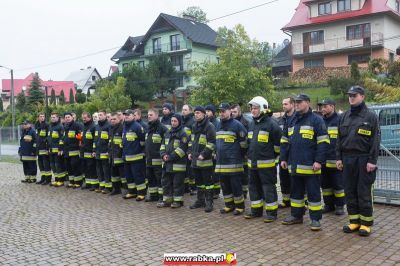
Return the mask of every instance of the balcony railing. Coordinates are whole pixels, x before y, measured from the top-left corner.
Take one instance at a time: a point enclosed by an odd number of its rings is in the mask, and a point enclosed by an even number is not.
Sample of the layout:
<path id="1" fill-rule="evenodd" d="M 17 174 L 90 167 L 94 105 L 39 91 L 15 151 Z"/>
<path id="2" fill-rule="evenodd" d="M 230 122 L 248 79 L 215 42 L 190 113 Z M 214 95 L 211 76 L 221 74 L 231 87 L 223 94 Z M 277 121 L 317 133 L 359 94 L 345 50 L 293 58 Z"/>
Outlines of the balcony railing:
<path id="1" fill-rule="evenodd" d="M 346 37 L 330 39 L 325 39 L 323 43 L 314 45 L 305 43 L 296 43 L 292 44 L 292 49 L 293 55 L 299 55 L 317 53 L 332 52 L 336 50 L 342 50 L 360 48 L 368 48 L 380 46 L 383 46 L 384 42 L 384 38 L 382 33 L 375 33 L 371 35 L 371 36 L 359 39 L 347 40 Z"/>
<path id="2" fill-rule="evenodd" d="M 153 55 L 163 53 L 170 53 L 186 51 L 189 49 L 191 49 L 191 46 L 186 42 L 181 42 L 179 43 L 171 45 L 172 44 L 168 43 L 162 44 L 158 46 L 152 46 L 149 48 L 145 49 L 144 54 L 145 55 Z"/>

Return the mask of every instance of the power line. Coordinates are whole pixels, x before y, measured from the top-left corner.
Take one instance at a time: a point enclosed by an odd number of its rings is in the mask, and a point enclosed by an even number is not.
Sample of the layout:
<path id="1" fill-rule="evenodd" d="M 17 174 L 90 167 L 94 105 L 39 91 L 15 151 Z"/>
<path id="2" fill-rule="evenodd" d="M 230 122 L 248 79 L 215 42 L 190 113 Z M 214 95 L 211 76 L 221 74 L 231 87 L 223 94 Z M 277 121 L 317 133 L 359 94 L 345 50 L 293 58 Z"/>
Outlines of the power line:
<path id="1" fill-rule="evenodd" d="M 241 10 L 219 17 L 209 20 L 209 22 L 211 22 L 217 20 L 234 15 L 244 12 L 261 7 L 276 2 L 281 1 L 279 0 L 271 0 L 273 1 L 266 2 L 252 7 Z"/>

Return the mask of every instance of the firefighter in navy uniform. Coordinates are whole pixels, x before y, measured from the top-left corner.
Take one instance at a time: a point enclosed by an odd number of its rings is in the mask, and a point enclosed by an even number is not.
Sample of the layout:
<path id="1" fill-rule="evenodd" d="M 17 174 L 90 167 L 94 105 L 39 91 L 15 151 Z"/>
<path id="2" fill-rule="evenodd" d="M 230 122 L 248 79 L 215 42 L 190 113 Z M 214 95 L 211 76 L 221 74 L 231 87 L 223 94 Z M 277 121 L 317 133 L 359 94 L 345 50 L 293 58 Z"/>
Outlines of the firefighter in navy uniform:
<path id="1" fill-rule="evenodd" d="M 192 130 L 193 124 L 195 123 L 193 111 L 192 107 L 186 104 L 182 106 L 182 119 L 183 127 L 188 138 L 190 141 Z M 190 193 L 190 195 L 194 195 L 196 190 L 196 186 L 194 177 L 192 172 L 191 163 L 189 159 L 187 162 L 187 168 L 185 180 L 185 193 Z"/>
<path id="2" fill-rule="evenodd" d="M 330 140 L 329 148 L 326 157 L 326 163 L 322 165 L 321 180 L 321 185 L 324 204 L 323 213 L 327 213 L 335 211 L 335 215 L 344 215 L 345 194 L 344 191 L 344 182 L 342 172 L 337 169 L 336 164 L 336 141 L 338 133 L 338 129 L 339 115 L 336 113 L 335 108 L 336 103 L 331 99 L 325 99 L 318 104 L 320 107 Z"/>
<path id="3" fill-rule="evenodd" d="M 162 110 L 163 116 L 161 119 L 161 123 L 167 127 L 169 130 L 171 127 L 171 119 L 174 113 L 173 110 L 173 105 L 170 103 L 164 103 L 162 107 Z"/>
<path id="4" fill-rule="evenodd" d="M 245 219 L 249 219 L 262 216 L 264 206 L 266 211 L 264 222 L 269 223 L 277 220 L 278 198 L 276 185 L 277 181 L 277 170 L 275 161 L 280 152 L 280 142 L 282 134 L 278 123 L 267 114 L 268 107 L 268 103 L 265 98 L 258 96 L 249 101 L 253 120 L 249 126 L 248 137 L 249 148 L 248 149 L 249 185 L 250 198 L 251 202 L 251 211 L 245 215 Z"/>
<path id="5" fill-rule="evenodd" d="M 82 115 L 83 126 L 82 139 L 80 149 L 82 172 L 84 173 L 85 183 L 82 187 L 82 189 L 88 189 L 91 191 L 95 190 L 95 187 L 97 183 L 96 163 L 95 158 L 93 154 L 93 144 L 95 135 L 96 127 L 92 119 L 91 114 L 87 112 L 83 112 Z"/>
<path id="6" fill-rule="evenodd" d="M 339 130 L 338 134 L 336 155 L 337 161 L 336 163 L 339 170 L 343 170 L 343 177 L 345 181 L 345 189 L 347 209 L 349 217 L 350 223 L 342 228 L 345 233 L 357 232 L 362 236 L 369 236 L 371 232 L 371 227 L 373 224 L 373 208 L 372 187 L 376 177 L 377 162 L 379 154 L 380 140 L 380 131 L 378 119 L 376 114 L 368 109 L 364 102 L 365 96 L 365 92 L 363 88 L 359 86 L 353 86 L 348 92 L 349 97 L 350 109 L 341 115 L 338 126 Z"/>
<path id="7" fill-rule="evenodd" d="M 279 173 L 280 183 L 282 198 L 282 203 L 278 207 L 283 208 L 290 207 L 290 188 L 291 184 L 290 179 L 290 175 L 288 169 L 283 169 L 280 164 L 279 167 Z M 282 100 L 282 106 L 284 113 L 284 115 L 280 118 L 278 122 L 280 127 L 283 133 L 285 127 L 286 129 L 289 122 L 291 118 L 292 120 L 294 113 L 294 108 L 295 102 L 293 97 L 288 97 Z"/>
<path id="8" fill-rule="evenodd" d="M 122 184 L 121 178 L 124 177 L 124 166 L 122 156 L 122 143 L 123 125 L 117 113 L 113 112 L 111 115 L 111 124 L 109 149 L 111 170 L 111 176 L 112 190 L 110 195 L 114 195 L 121 194 L 121 188 Z"/>
<path id="9" fill-rule="evenodd" d="M 189 207 L 193 209 L 205 207 L 205 212 L 211 212 L 213 209 L 213 186 L 212 173 L 214 169 L 213 158 L 213 154 L 215 150 L 216 137 L 216 133 L 214 125 L 210 123 L 204 108 L 199 106 L 194 109 L 196 123 L 193 125 L 191 138 L 188 150 L 188 157 L 191 161 L 192 173 L 195 178 L 198 189 L 197 190 L 197 200 Z"/>
<path id="10" fill-rule="evenodd" d="M 247 131 L 241 123 L 231 117 L 230 105 L 227 103 L 221 103 L 218 108 L 220 114 L 221 122 L 216 130 L 216 161 L 215 174 L 219 175 L 224 198 L 225 207 L 219 211 L 224 214 L 225 213 L 233 212 L 234 215 L 240 215 L 244 212 L 245 206 L 241 179 L 244 171 L 243 164 L 243 158 L 245 157 L 247 148 Z"/>
<path id="11" fill-rule="evenodd" d="M 160 154 L 164 162 L 162 182 L 163 190 L 163 201 L 157 204 L 158 207 L 167 207 L 178 208 L 183 206 L 184 184 L 184 180 L 186 172 L 187 162 L 187 156 L 186 154 L 188 146 L 188 139 L 182 125 L 182 117 L 178 114 L 173 114 L 171 120 L 171 128 L 165 135 L 160 148 Z"/>
<path id="12" fill-rule="evenodd" d="M 63 148 L 61 152 L 65 159 L 67 172 L 69 177 L 69 183 L 67 187 L 72 188 L 80 188 L 83 179 L 81 174 L 80 148 L 80 143 L 82 135 L 82 128 L 80 124 L 73 120 L 72 113 L 68 112 L 64 114 L 65 124 L 64 141 Z"/>
<path id="13" fill-rule="evenodd" d="M 308 197 L 308 205 L 311 223 L 310 226 L 312 231 L 319 231 L 321 228 L 320 220 L 322 219 L 322 209 L 320 185 L 320 180 L 321 168 L 326 159 L 326 152 L 330 143 L 325 124 L 320 116 L 313 113 L 310 107 L 310 98 L 304 94 L 300 94 L 295 99 L 296 114 L 290 121 L 287 129 L 284 130 L 281 142 L 281 167 L 288 170 L 291 175 L 291 215 L 283 220 L 282 224 L 289 225 L 302 223 L 305 210 L 305 202 L 304 195 L 306 190 Z"/>
<path id="14" fill-rule="evenodd" d="M 20 181 L 23 183 L 36 183 L 37 167 L 36 161 L 37 157 L 36 155 L 37 153 L 36 144 L 37 138 L 35 130 L 32 128 L 32 124 L 27 120 L 22 123 L 22 131 L 18 153 L 22 162 L 25 179 Z"/>
<path id="15" fill-rule="evenodd" d="M 95 159 L 96 157 L 96 170 L 99 183 L 98 187 L 96 186 L 95 192 L 100 193 L 107 194 L 111 192 L 112 187 L 111 180 L 111 176 L 109 160 L 109 148 L 110 134 L 111 126 L 107 119 L 106 112 L 104 111 L 99 111 L 98 113 L 99 119 L 97 127 L 96 125 L 95 137 L 94 146 L 93 144 Z"/>
<path id="16" fill-rule="evenodd" d="M 146 168 L 144 155 L 145 133 L 143 127 L 134 120 L 134 110 L 127 110 L 124 112 L 125 120 L 122 140 L 123 148 L 124 170 L 124 174 L 127 181 L 128 190 L 127 194 L 122 197 L 125 199 L 129 199 L 136 198 L 136 201 L 144 201 L 146 193 L 145 174 Z"/>
<path id="17" fill-rule="evenodd" d="M 35 183 L 40 184 L 47 185 L 51 183 L 52 174 L 50 164 L 48 144 L 48 138 L 49 126 L 44 119 L 46 118 L 44 113 L 40 113 L 38 117 L 38 121 L 35 126 L 36 130 L 37 138 L 38 163 L 41 175 L 41 180 Z"/>
<path id="18" fill-rule="evenodd" d="M 250 121 L 247 120 L 242 114 L 241 108 L 239 104 L 234 104 L 230 106 L 231 110 L 231 117 L 242 123 L 248 132 Z M 242 188 L 244 197 L 246 200 L 249 189 L 249 172 L 247 164 L 247 159 L 245 156 L 243 164 L 244 169 L 244 173 L 242 176 Z"/>
<path id="19" fill-rule="evenodd" d="M 214 105 L 210 104 L 210 105 L 205 106 L 206 114 L 211 124 L 212 123 L 214 125 L 215 129 L 217 128 L 220 122 L 218 118 L 216 118 L 216 109 Z M 221 187 L 220 183 L 219 176 L 213 172 L 212 174 L 214 197 L 213 195 L 213 199 L 218 199 L 221 191 Z M 215 161 L 216 157 L 215 151 L 213 154 L 213 159 L 214 167 L 215 169 L 216 159 Z"/>
<path id="20" fill-rule="evenodd" d="M 157 201 L 162 202 L 163 192 L 161 181 L 162 179 L 162 159 L 160 153 L 160 149 L 162 141 L 165 135 L 168 130 L 159 120 L 159 115 L 157 110 L 153 109 L 148 109 L 148 131 L 146 135 L 145 145 L 146 169 L 146 175 L 149 181 L 148 185 L 149 195 L 145 200 L 148 202 Z"/>
<path id="21" fill-rule="evenodd" d="M 64 135 L 64 128 L 60 121 L 60 116 L 56 113 L 52 113 L 50 119 L 50 125 L 48 135 L 48 143 L 50 163 L 51 169 L 54 176 L 54 182 L 51 183 L 51 186 L 60 187 L 64 185 L 64 177 L 65 175 L 63 167 L 63 158 L 60 154 L 60 142 L 63 143 L 62 139 Z"/>

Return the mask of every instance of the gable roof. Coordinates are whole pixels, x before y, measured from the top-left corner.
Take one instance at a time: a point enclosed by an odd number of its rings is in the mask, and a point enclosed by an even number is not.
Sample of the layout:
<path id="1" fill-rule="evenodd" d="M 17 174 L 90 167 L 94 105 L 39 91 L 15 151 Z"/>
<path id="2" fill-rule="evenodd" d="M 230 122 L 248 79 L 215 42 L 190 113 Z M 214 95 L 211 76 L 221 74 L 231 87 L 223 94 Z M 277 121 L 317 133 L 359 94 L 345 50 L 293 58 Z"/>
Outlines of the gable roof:
<path id="1" fill-rule="evenodd" d="M 363 7 L 359 10 L 350 11 L 346 12 L 341 12 L 330 15 L 321 16 L 315 17 L 310 18 L 309 13 L 309 9 L 308 5 L 313 1 L 307 0 L 301 0 L 290 22 L 281 29 L 285 31 L 289 31 L 292 29 L 303 26 L 319 24 L 328 23 L 340 20 L 350 19 L 352 18 L 370 15 L 384 13 L 392 13 L 398 15 L 396 12 L 387 6 L 387 0 L 366 0 Z"/>
<path id="2" fill-rule="evenodd" d="M 101 79 L 101 77 L 96 68 L 85 68 L 87 69 L 82 69 L 71 73 L 67 76 L 65 80 L 70 80 L 74 82 L 77 86 L 77 89 L 83 89 L 87 83 L 87 82 L 90 78 L 91 81 L 91 77 L 94 71 Z"/>
<path id="3" fill-rule="evenodd" d="M 56 97 L 60 95 L 61 91 L 64 91 L 65 100 L 69 103 L 69 93 L 72 88 L 74 96 L 76 92 L 74 88 L 74 81 L 54 81 L 50 80 L 48 81 L 44 81 L 40 79 L 41 86 L 48 86 L 48 95 L 50 98 L 52 89 L 54 89 Z M 14 79 L 14 95 L 16 96 L 24 90 L 25 96 L 29 96 L 29 87 L 33 78 L 35 74 L 31 72 L 26 78 L 22 79 Z M 7 97 L 11 97 L 11 79 L 2 79 L 2 91 Z"/>
<path id="4" fill-rule="evenodd" d="M 136 55 L 140 54 L 136 52 L 135 49 L 141 42 L 144 36 L 138 36 L 132 37 L 130 35 L 124 44 L 111 58 L 113 61 L 123 57 L 128 57 Z"/>

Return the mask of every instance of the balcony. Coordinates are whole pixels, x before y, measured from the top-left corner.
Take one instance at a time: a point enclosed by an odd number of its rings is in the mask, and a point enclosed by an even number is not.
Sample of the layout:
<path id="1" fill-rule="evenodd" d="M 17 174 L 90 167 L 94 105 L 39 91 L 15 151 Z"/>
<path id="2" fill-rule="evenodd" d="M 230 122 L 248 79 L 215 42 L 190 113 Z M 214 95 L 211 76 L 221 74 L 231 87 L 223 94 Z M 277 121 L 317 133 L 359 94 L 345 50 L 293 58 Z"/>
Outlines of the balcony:
<path id="1" fill-rule="evenodd" d="M 162 44 L 155 47 L 151 46 L 150 48 L 145 48 L 144 55 L 145 56 L 151 56 L 163 53 L 171 54 L 176 53 L 189 52 L 187 51 L 191 50 L 191 46 L 189 43 L 185 42 L 182 42 L 172 45 L 169 43 Z"/>
<path id="2" fill-rule="evenodd" d="M 384 38 L 382 33 L 375 33 L 370 36 L 361 39 L 347 40 L 346 37 L 331 39 L 325 39 L 324 43 L 312 45 L 308 43 L 292 43 L 292 49 L 293 57 L 297 58 L 301 58 L 310 55 L 325 54 L 358 50 L 369 49 L 382 48 L 384 44 Z"/>

